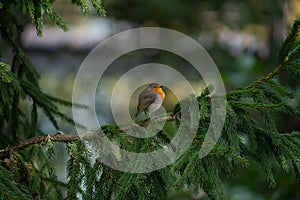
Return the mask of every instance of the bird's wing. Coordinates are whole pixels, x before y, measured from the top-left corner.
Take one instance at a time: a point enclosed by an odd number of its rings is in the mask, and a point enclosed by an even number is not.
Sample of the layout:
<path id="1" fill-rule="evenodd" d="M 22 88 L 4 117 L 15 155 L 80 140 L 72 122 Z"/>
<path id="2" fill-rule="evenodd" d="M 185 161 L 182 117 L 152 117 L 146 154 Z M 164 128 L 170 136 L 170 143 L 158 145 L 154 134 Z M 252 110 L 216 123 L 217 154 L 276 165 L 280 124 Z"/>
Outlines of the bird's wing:
<path id="1" fill-rule="evenodd" d="M 153 92 L 148 93 L 146 96 L 140 96 L 138 105 L 137 110 L 136 116 L 144 110 L 148 108 L 150 104 L 151 105 L 154 102 L 157 96 L 157 94 Z"/>

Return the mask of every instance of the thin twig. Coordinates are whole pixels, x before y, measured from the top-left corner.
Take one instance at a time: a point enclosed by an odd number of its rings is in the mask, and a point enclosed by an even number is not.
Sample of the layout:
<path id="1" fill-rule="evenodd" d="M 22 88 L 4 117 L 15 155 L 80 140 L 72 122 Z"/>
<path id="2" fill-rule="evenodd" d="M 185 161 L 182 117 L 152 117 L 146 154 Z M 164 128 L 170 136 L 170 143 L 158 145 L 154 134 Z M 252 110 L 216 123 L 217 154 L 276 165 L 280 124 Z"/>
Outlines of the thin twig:
<path id="1" fill-rule="evenodd" d="M 159 123 L 167 121 L 179 120 L 179 117 L 176 115 L 167 115 L 169 116 L 161 117 L 157 117 L 151 118 L 151 121 L 157 123 Z M 145 122 L 140 123 L 136 124 L 138 123 L 133 123 L 129 125 L 120 127 L 116 130 L 120 131 L 125 131 L 137 128 L 141 126 L 143 126 L 147 125 L 150 121 L 147 121 Z"/>
<path id="2" fill-rule="evenodd" d="M 254 88 L 258 86 L 264 82 L 265 82 L 270 79 L 272 78 L 284 69 L 284 65 L 281 64 L 278 66 L 273 70 L 260 79 L 254 82 L 254 83 L 247 87 L 248 88 Z"/>

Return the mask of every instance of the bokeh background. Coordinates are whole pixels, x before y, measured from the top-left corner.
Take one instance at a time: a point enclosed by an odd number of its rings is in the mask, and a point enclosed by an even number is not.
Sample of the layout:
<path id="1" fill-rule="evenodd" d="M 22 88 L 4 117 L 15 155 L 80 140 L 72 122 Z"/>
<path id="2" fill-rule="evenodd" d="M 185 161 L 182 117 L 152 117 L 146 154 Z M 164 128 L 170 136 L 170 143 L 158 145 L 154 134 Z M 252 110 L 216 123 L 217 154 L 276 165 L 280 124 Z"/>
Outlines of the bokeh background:
<path id="1" fill-rule="evenodd" d="M 82 16 L 77 7 L 72 5 L 69 0 L 59 0 L 54 3 L 55 7 L 63 18 L 68 22 L 70 31 L 64 32 L 46 20 L 44 27 L 43 37 L 37 37 L 35 27 L 28 21 L 25 30 L 20 36 L 21 43 L 41 75 L 40 83 L 42 88 L 49 94 L 68 100 L 72 99 L 73 82 L 77 71 L 86 56 L 98 43 L 112 35 L 131 28 L 151 26 L 165 27 L 176 30 L 188 35 L 198 41 L 208 52 L 218 67 L 222 75 L 227 91 L 239 87 L 246 86 L 274 68 L 277 63 L 278 50 L 294 19 L 300 18 L 300 0 L 275 0 L 271 1 L 251 0 L 240 1 L 228 0 L 201 1 L 197 0 L 154 0 L 150 1 L 138 0 L 105 0 L 103 3 L 108 15 L 104 18 L 99 17 L 93 9 L 89 16 Z M 274 164 L 278 186 L 270 189 L 261 170 L 253 162 L 248 169 L 240 169 L 234 180 L 223 177 L 227 194 L 229 199 L 300 199 L 300 185 L 295 180 L 294 174 L 285 174 Z M 198 92 L 205 86 L 200 77 L 194 76 L 193 71 L 189 72 L 185 61 L 169 53 L 153 50 L 144 50 L 127 54 L 115 61 L 106 73 L 105 79 L 96 97 L 97 103 L 97 114 L 102 124 L 113 123 L 112 115 L 107 108 L 109 101 L 105 99 L 113 85 L 124 72 L 137 65 L 152 62 L 157 62 L 169 65 L 179 69 L 184 69 L 186 74 Z M 280 131 L 300 130 L 299 120 L 280 113 L 276 117 Z M 286 74 L 281 74 L 277 79 L 296 92 L 296 97 L 292 102 L 300 108 L 300 83 Z M 61 180 L 65 180 L 66 157 L 63 146 L 57 145 L 57 151 L 59 156 L 57 160 L 58 175 Z M 192 195 L 190 191 L 170 194 L 170 199 L 201 199 L 203 194 L 199 188 L 199 195 Z M 39 123 L 45 133 L 56 133 L 55 129 L 41 112 Z M 11 60 L 12 50 L 1 41 L 4 62 Z M 170 111 L 177 99 L 169 90 L 170 97 L 165 104 L 166 109 Z M 74 127 L 61 124 L 62 131 L 72 134 L 76 134 Z M 135 108 L 136 98 L 132 96 L 131 112 Z M 64 111 L 72 115 L 69 109 Z M 94 64 L 101 66 L 101 62 Z M 126 84 L 123 89 L 126 91 Z"/>

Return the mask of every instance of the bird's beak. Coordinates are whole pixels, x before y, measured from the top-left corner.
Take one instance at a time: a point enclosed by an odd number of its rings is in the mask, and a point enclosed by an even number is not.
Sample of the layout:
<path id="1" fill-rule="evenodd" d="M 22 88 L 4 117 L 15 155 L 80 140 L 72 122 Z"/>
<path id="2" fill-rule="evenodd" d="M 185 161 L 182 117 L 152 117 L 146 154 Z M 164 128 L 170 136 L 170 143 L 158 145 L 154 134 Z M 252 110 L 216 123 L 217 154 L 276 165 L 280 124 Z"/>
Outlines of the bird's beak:
<path id="1" fill-rule="evenodd" d="M 157 85 L 158 88 L 162 88 L 163 86 L 160 84 Z"/>

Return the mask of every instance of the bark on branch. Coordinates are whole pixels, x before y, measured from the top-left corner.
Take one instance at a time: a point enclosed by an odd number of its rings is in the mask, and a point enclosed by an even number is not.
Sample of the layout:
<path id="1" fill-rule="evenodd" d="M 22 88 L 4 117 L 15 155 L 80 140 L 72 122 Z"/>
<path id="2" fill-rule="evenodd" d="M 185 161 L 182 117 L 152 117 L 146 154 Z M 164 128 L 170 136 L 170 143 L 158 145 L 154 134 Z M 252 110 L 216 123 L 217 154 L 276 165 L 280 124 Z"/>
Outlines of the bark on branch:
<path id="1" fill-rule="evenodd" d="M 20 142 L 14 146 L 8 147 L 4 149 L 0 150 L 0 158 L 4 158 L 9 157 L 13 154 L 12 153 L 20 150 L 35 144 L 42 144 L 49 140 L 56 142 L 70 142 L 75 141 L 80 139 L 81 138 L 77 135 L 71 135 L 65 134 L 61 132 L 58 132 L 54 135 L 49 135 L 49 134 L 41 136 L 34 137 Z M 160 117 L 156 117 L 152 118 L 153 122 L 159 123 L 165 121 L 179 120 L 179 117 L 174 115 L 168 115 L 170 116 Z M 145 122 L 143 122 L 138 124 L 134 123 L 131 124 L 131 125 L 119 127 L 117 130 L 120 131 L 125 131 L 130 129 L 134 129 L 135 127 L 142 126 L 146 126 L 149 121 Z"/>
<path id="2" fill-rule="evenodd" d="M 25 148 L 32 145 L 37 144 L 41 144 L 49 140 L 57 142 L 68 142 L 75 141 L 79 139 L 80 139 L 78 135 L 67 135 L 61 132 L 58 132 L 54 135 L 49 135 L 49 134 L 41 136 L 34 137 L 23 141 L 20 141 L 17 145 L 9 147 L 5 149 L 0 150 L 0 158 L 7 157 L 8 157 L 14 152 Z"/>

